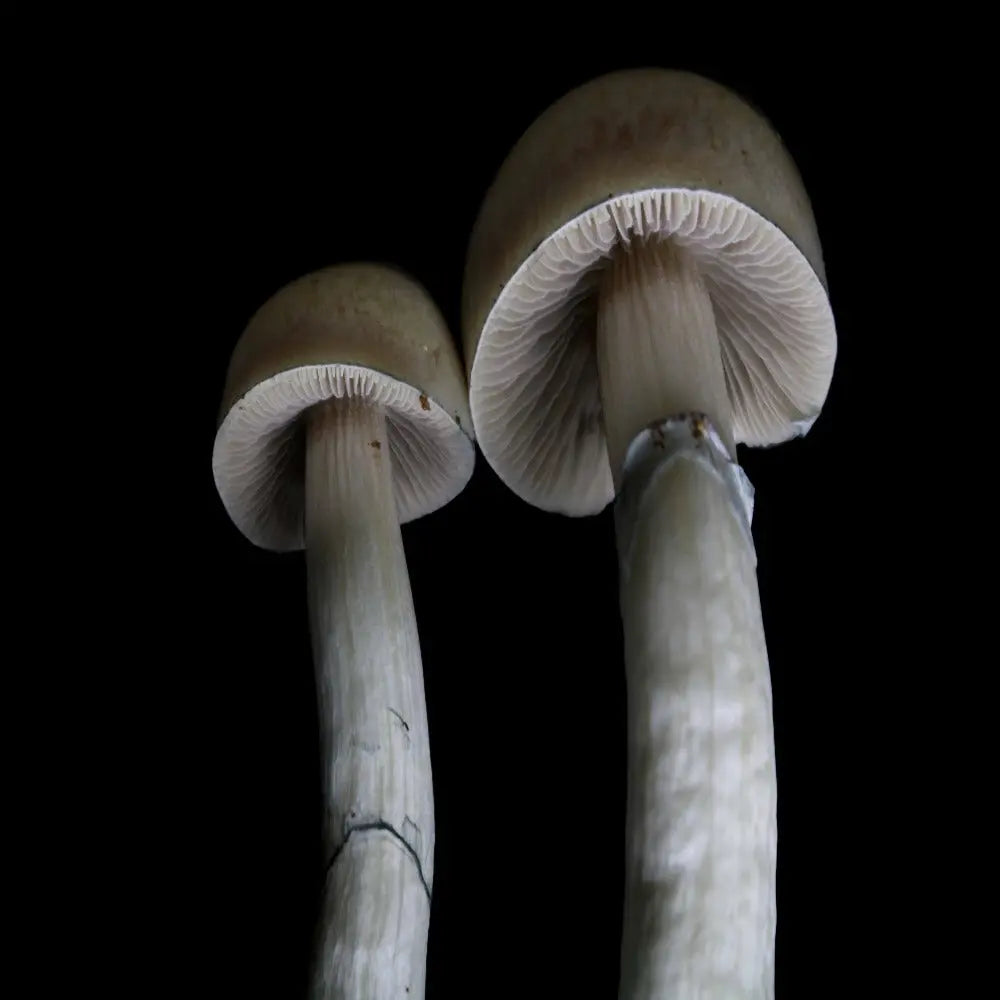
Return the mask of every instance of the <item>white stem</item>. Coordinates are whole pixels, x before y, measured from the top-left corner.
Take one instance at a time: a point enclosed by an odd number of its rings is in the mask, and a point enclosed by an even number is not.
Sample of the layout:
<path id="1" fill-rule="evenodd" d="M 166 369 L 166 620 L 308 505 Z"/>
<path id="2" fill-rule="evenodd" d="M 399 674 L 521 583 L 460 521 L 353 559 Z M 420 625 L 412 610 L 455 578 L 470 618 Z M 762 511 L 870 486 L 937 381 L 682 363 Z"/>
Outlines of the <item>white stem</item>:
<path id="1" fill-rule="evenodd" d="M 328 861 L 312 995 L 317 1000 L 374 1000 L 423 998 L 434 847 L 434 816 L 428 732 L 418 634 L 393 493 L 390 456 L 384 412 L 361 401 L 334 400 L 312 409 L 308 418 L 306 469 L 306 532 L 310 621 L 317 679 L 325 802 L 324 842 Z"/>
<path id="2" fill-rule="evenodd" d="M 775 919 L 776 796 L 770 679 L 757 587 L 752 541 L 732 476 L 730 414 L 711 304 L 696 268 L 678 249 L 661 243 L 618 253 L 603 282 L 598 310 L 598 364 L 612 467 L 623 490 L 616 512 L 628 696 L 628 799 L 626 823 L 626 879 L 620 995 L 621 999 L 772 998 Z M 638 471 L 622 471 L 627 444 L 646 423 L 692 409 L 706 413 L 721 437 L 717 451 L 708 451 L 705 424 L 692 419 L 688 445 L 662 439 L 662 455 Z"/>
<path id="3" fill-rule="evenodd" d="M 729 401 L 712 303 L 695 260 L 668 240 L 621 247 L 604 274 L 599 295 L 597 326 L 597 361 L 609 457 L 616 490 L 621 489 L 623 464 L 629 444 L 644 427 L 671 415 L 694 411 L 708 414 L 731 454 L 735 455 Z"/>

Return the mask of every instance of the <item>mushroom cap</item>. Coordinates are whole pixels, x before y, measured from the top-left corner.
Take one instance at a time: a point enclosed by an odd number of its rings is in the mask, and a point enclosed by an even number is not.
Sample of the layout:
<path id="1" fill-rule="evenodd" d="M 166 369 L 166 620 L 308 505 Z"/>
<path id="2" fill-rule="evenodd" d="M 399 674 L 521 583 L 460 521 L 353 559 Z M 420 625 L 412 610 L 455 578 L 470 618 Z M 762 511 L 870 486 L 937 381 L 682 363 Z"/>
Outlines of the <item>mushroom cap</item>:
<path id="1" fill-rule="evenodd" d="M 604 435 L 595 351 L 596 295 L 600 272 L 616 247 L 634 239 L 669 238 L 696 257 L 713 303 L 736 442 L 767 446 L 807 432 L 827 397 L 836 355 L 835 325 L 827 295 L 821 249 L 810 204 L 795 166 L 770 124 L 743 100 L 722 86 L 687 72 L 647 69 L 612 73 L 577 88 L 548 108 L 515 144 L 486 195 L 470 239 L 463 290 L 463 339 L 475 433 L 485 456 L 501 478 L 522 498 L 541 508 L 573 515 L 596 514 L 613 498 L 614 490 Z"/>
<path id="2" fill-rule="evenodd" d="M 401 523 L 423 516 L 452 500 L 468 482 L 475 464 L 472 426 L 461 363 L 442 316 L 425 289 L 394 268 L 373 264 L 351 264 L 331 267 L 301 278 L 281 289 L 259 309 L 236 344 L 229 366 L 213 454 L 213 474 L 222 502 L 239 530 L 256 545 L 273 550 L 292 550 L 304 547 L 304 437 L 300 417 L 307 408 L 332 398 L 363 398 L 385 409 L 397 509 Z"/>

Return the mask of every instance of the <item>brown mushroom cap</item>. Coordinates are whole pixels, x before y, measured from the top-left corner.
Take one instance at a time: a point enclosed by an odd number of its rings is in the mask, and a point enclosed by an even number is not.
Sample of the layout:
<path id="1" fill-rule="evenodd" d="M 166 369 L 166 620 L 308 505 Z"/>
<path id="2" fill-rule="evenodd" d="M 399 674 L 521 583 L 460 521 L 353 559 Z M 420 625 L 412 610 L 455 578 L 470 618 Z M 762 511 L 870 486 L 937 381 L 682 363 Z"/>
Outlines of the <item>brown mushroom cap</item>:
<path id="1" fill-rule="evenodd" d="M 385 409 L 397 507 L 401 523 L 425 515 L 452 500 L 470 479 L 474 462 L 472 425 L 461 361 L 440 313 L 422 286 L 392 268 L 370 263 L 334 266 L 299 279 L 277 292 L 253 317 L 234 350 L 229 367 L 213 455 L 213 472 L 220 496 L 235 525 L 256 545 L 275 550 L 293 550 L 304 546 L 304 439 L 300 417 L 307 408 L 332 398 L 363 398 Z"/>
<path id="2" fill-rule="evenodd" d="M 614 73 L 570 92 L 541 115 L 515 145 L 486 195 L 470 241 L 463 292 L 463 338 L 476 436 L 487 460 L 513 491 L 540 508 L 576 515 L 598 513 L 614 496 L 604 435 L 594 345 L 597 277 L 616 247 L 633 239 L 668 237 L 697 259 L 713 303 L 736 440 L 752 445 L 771 445 L 806 432 L 826 399 L 836 355 L 836 332 L 826 290 L 822 256 L 811 208 L 796 167 L 766 120 L 727 88 L 689 73 L 653 69 Z"/>

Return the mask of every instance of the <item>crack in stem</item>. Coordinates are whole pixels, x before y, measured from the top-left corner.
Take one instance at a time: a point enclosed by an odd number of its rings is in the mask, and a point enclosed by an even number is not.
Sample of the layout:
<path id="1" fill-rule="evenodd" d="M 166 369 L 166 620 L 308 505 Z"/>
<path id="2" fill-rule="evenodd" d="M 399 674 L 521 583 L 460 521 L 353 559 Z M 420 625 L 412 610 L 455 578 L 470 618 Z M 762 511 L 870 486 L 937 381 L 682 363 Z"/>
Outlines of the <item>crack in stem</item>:
<path id="1" fill-rule="evenodd" d="M 342 842 L 336 849 L 327 865 L 324 878 L 328 878 L 330 873 L 352 834 L 356 832 L 381 831 L 388 832 L 401 843 L 411 857 L 416 867 L 418 876 L 429 901 L 431 900 L 431 889 L 424 876 L 421 861 L 416 851 L 398 831 L 390 824 L 381 820 L 372 822 L 362 823 L 349 828 Z"/>

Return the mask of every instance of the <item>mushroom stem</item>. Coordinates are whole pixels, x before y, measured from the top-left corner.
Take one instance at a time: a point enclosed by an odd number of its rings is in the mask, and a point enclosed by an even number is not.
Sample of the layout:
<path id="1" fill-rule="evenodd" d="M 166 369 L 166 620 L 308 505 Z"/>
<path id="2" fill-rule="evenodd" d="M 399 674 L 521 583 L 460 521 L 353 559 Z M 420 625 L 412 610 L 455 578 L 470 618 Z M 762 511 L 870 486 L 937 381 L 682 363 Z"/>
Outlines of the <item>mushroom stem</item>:
<path id="1" fill-rule="evenodd" d="M 770 679 L 748 520 L 739 497 L 729 407 L 711 304 L 694 263 L 669 243 L 618 253 L 604 279 L 598 305 L 598 361 L 609 451 L 619 495 L 616 513 L 628 697 L 628 785 L 626 827 L 626 873 L 620 993 L 622 1000 L 661 997 L 772 998 L 775 919 L 776 793 Z M 640 448 L 626 450 L 634 436 L 655 419 L 690 410 L 707 412 L 718 434 L 713 445 L 710 425 L 703 418 L 668 420 L 646 435 L 645 461 L 633 461 Z"/>
<path id="2" fill-rule="evenodd" d="M 640 429 L 667 416 L 692 411 L 707 413 L 732 455 L 736 454 L 731 425 L 732 420 L 712 302 L 694 258 L 670 241 L 655 240 L 619 247 L 604 274 L 598 296 L 597 359 L 608 451 L 616 492 L 621 490 L 623 466 L 628 446 Z"/>
<path id="3" fill-rule="evenodd" d="M 393 490 L 386 418 L 380 407 L 347 399 L 327 401 L 308 412 L 305 502 L 309 611 L 317 681 L 324 790 L 324 841 L 327 863 L 312 993 L 313 998 L 355 1000 L 423 997 L 434 846 L 434 820 L 430 754 L 419 641 Z"/>

